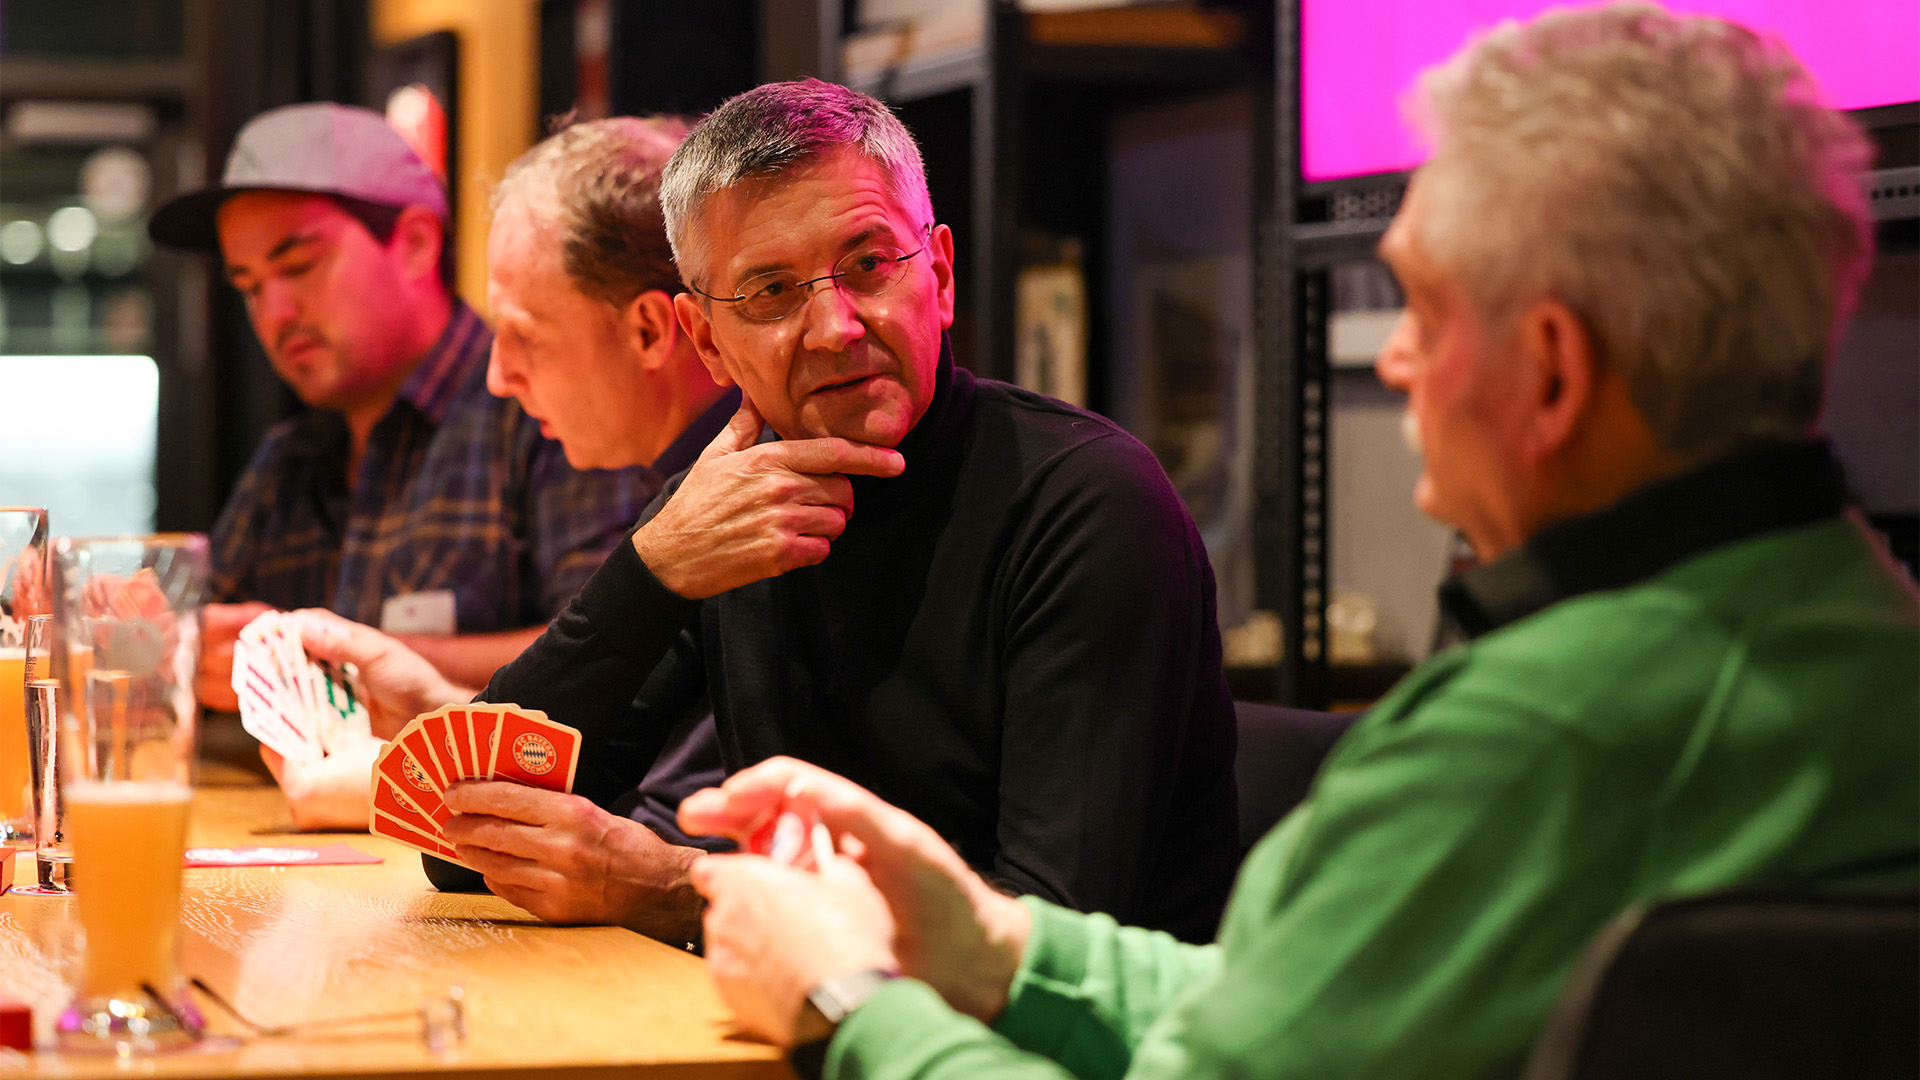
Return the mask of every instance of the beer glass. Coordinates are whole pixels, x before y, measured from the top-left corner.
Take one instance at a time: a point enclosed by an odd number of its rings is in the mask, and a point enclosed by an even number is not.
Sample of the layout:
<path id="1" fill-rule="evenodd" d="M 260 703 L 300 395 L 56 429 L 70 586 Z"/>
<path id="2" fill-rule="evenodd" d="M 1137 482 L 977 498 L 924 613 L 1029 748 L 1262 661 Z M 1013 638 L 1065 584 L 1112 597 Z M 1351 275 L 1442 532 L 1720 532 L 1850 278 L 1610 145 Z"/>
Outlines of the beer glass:
<path id="1" fill-rule="evenodd" d="M 29 617 L 50 611 L 46 566 L 48 518 L 44 508 L 0 507 L 0 843 L 23 844 L 32 834 L 31 770 L 25 706 L 26 661 L 25 640 Z"/>
<path id="2" fill-rule="evenodd" d="M 55 541 L 56 613 L 75 649 L 52 657 L 70 681 L 82 646 L 93 651 L 77 693 L 66 694 L 62 722 L 75 738 L 60 752 L 62 789 L 78 913 L 87 941 L 84 974 L 77 996 L 55 1026 L 63 1050 L 98 1050 L 127 1055 L 184 1047 L 198 1038 L 204 1023 L 185 991 L 175 956 L 196 727 L 192 679 L 198 660 L 198 609 L 207 574 L 206 538 L 196 535 L 110 540 Z"/>

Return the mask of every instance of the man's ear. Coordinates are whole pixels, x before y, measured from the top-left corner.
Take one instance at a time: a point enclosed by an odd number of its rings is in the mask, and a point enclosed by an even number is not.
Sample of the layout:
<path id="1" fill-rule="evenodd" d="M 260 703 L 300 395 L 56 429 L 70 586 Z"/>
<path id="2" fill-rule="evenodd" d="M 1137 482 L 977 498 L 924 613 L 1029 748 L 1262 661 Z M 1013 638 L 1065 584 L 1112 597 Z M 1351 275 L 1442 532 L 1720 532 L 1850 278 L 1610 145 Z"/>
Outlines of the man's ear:
<path id="1" fill-rule="evenodd" d="M 436 214 L 422 206 L 411 205 L 401 209 L 388 244 L 389 249 L 398 252 L 405 280 L 413 281 L 425 276 L 439 279 L 441 254 L 445 244 L 445 224 Z"/>
<path id="2" fill-rule="evenodd" d="M 1513 330 L 1517 352 L 1529 371 L 1530 417 L 1526 423 L 1520 449 L 1529 461 L 1537 462 L 1551 457 L 1568 446 L 1594 407 L 1598 384 L 1603 375 L 1602 362 L 1585 322 L 1560 300 L 1549 297 L 1534 302 L 1518 317 Z"/>
<path id="3" fill-rule="evenodd" d="M 673 304 L 681 330 L 686 333 L 714 383 L 722 387 L 735 385 L 727 369 L 716 345 L 710 316 L 696 296 L 690 293 L 681 293 L 673 297 Z"/>
<path id="4" fill-rule="evenodd" d="M 681 331 L 672 296 L 663 290 L 651 289 L 642 292 L 628 303 L 623 313 L 623 328 L 629 346 L 643 370 L 656 371 L 666 364 L 676 348 Z"/>
<path id="5" fill-rule="evenodd" d="M 955 248 L 951 230 L 946 224 L 939 224 L 933 229 L 929 237 L 929 251 L 937 288 L 937 296 L 943 329 L 951 328 L 954 318 L 956 293 L 954 271 Z"/>

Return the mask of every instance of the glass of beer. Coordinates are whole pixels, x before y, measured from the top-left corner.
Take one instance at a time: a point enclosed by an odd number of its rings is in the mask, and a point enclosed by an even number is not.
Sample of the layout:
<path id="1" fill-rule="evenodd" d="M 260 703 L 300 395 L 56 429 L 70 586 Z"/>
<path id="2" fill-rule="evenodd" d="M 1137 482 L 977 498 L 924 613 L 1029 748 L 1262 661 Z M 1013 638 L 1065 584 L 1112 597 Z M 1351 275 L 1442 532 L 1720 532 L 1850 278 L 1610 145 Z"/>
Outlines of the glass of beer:
<path id="1" fill-rule="evenodd" d="M 205 1025 L 186 992 L 175 958 L 181 903 L 182 859 L 186 844 L 197 717 L 191 682 L 198 659 L 198 607 L 206 579 L 206 538 L 197 535 L 114 540 L 56 540 L 56 600 L 68 638 L 92 649 L 78 692 L 64 695 L 62 724 L 73 738 L 59 753 L 66 827 L 78 913 L 87 941 L 84 974 L 75 999 L 55 1025 L 62 1050 L 99 1050 L 124 1056 L 189 1046 Z M 76 648 L 52 654 L 68 680 L 79 667 Z"/>
<path id="2" fill-rule="evenodd" d="M 23 845 L 32 837 L 31 761 L 26 720 L 26 634 L 30 617 L 51 611 L 46 568 L 48 515 L 42 508 L 0 507 L 0 843 Z"/>

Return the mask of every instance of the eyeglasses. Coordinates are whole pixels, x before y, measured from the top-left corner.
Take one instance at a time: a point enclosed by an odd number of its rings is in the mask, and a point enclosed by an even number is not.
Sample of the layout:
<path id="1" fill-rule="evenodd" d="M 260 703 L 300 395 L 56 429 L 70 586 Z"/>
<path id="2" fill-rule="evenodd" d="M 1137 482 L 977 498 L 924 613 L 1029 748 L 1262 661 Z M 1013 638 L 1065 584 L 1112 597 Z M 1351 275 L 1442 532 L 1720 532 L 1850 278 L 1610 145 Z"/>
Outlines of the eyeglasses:
<path id="1" fill-rule="evenodd" d="M 928 250 L 924 242 L 917 250 L 901 254 L 898 248 L 883 244 L 864 247 L 851 252 L 834 264 L 832 273 L 804 281 L 791 271 L 776 271 L 751 277 L 737 287 L 735 297 L 713 296 L 696 286 L 689 286 L 694 292 L 714 302 L 738 305 L 732 309 L 746 319 L 759 322 L 774 322 L 785 318 L 801 308 L 812 297 L 814 285 L 830 281 L 843 292 L 859 296 L 877 296 L 886 292 L 905 275 L 907 261 Z M 932 226 L 928 225 L 924 231 L 930 236 Z"/>

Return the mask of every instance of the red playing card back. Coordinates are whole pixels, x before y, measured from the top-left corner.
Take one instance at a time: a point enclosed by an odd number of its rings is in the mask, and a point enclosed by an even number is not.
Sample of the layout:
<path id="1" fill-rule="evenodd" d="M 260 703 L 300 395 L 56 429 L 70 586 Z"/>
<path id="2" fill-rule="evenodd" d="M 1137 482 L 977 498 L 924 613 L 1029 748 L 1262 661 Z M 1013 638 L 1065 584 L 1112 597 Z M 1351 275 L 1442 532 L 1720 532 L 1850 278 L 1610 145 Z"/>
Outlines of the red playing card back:
<path id="1" fill-rule="evenodd" d="M 377 814 L 386 814 L 445 844 L 445 837 L 441 830 L 441 824 L 427 815 L 421 805 L 384 777 L 378 777 L 374 782 L 372 794 L 372 808 Z"/>
<path id="2" fill-rule="evenodd" d="M 374 783 L 390 782 L 438 826 L 443 826 L 452 815 L 425 770 L 421 768 L 404 745 L 396 741 L 383 749 L 376 761 Z"/>
<path id="3" fill-rule="evenodd" d="M 416 717 L 395 738 L 394 743 L 404 748 L 437 793 L 443 793 L 452 781 L 440 771 L 440 756 L 434 753 L 434 741 L 421 725 L 424 717 Z"/>
<path id="4" fill-rule="evenodd" d="M 419 718 L 420 727 L 427 735 L 438 757 L 441 774 L 450 783 L 478 777 L 481 771 L 471 759 L 464 707 L 449 706 Z"/>
<path id="5" fill-rule="evenodd" d="M 376 811 L 371 819 L 369 832 L 395 841 L 405 846 L 454 862 L 459 862 L 453 848 L 429 834 L 423 833 L 396 819 Z"/>
<path id="6" fill-rule="evenodd" d="M 477 703 L 467 707 L 469 742 L 474 752 L 474 759 L 484 779 L 493 779 L 492 769 L 495 752 L 495 742 L 499 725 L 501 710 L 483 703 Z"/>
<path id="7" fill-rule="evenodd" d="M 552 791 L 570 792 L 574 781 L 581 738 L 577 729 L 548 720 L 541 714 L 511 706 L 500 706 L 500 718 L 491 770 L 494 779 L 514 781 Z"/>

